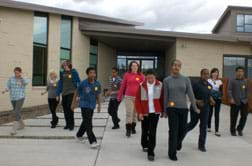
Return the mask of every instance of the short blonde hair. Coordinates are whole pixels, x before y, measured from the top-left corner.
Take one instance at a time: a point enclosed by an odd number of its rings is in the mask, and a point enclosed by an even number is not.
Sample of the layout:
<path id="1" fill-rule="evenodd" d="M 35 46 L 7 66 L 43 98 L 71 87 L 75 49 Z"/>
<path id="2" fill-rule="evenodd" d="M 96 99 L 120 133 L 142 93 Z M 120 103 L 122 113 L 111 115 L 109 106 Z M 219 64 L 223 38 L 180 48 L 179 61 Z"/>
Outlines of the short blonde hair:
<path id="1" fill-rule="evenodd" d="M 58 75 L 56 71 L 52 69 L 52 70 L 49 71 L 49 76 L 48 74 L 49 77 L 47 78 L 51 78 L 52 75 L 54 75 L 57 79 Z"/>

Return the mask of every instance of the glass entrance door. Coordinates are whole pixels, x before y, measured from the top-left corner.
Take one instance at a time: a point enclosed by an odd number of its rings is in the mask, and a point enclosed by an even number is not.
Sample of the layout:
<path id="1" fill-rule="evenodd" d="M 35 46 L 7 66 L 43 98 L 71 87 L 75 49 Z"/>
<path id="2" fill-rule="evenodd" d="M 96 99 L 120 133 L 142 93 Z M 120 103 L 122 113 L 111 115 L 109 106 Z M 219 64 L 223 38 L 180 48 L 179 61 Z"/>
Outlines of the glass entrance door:
<path id="1" fill-rule="evenodd" d="M 155 68 L 154 63 L 154 61 L 152 60 L 141 60 L 141 70 L 144 74 L 148 69 L 154 69 Z"/>
<path id="2" fill-rule="evenodd" d="M 141 72 L 145 73 L 148 69 L 155 69 L 155 60 L 149 59 L 151 60 L 141 59 L 136 60 L 134 59 L 127 59 L 127 66 L 129 66 L 129 65 L 132 61 L 136 61 L 140 66 Z"/>
<path id="3" fill-rule="evenodd" d="M 152 69 L 156 72 L 158 80 L 163 80 L 165 71 L 165 66 L 164 62 L 165 62 L 164 58 L 163 53 L 158 52 L 146 53 L 140 53 L 122 52 L 118 52 L 117 55 L 117 65 L 119 69 L 119 75 L 121 76 L 125 75 L 124 74 L 128 69 L 130 62 L 135 61 L 140 65 L 141 72 L 145 73 L 148 69 Z"/>

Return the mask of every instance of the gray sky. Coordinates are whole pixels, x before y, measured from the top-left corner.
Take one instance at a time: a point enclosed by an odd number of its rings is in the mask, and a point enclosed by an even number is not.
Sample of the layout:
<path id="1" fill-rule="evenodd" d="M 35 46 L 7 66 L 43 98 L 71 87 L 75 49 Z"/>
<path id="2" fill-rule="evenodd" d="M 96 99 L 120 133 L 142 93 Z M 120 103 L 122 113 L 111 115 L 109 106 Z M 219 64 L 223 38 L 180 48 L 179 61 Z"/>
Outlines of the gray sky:
<path id="1" fill-rule="evenodd" d="M 145 24 L 144 28 L 156 29 L 161 30 L 178 31 L 189 32 L 206 33 L 210 33 L 213 27 L 217 21 L 228 5 L 248 6 L 252 6 L 252 0 L 17 0 L 20 1 L 56 7 L 61 8 L 102 15 L 119 18 L 142 22 Z"/>

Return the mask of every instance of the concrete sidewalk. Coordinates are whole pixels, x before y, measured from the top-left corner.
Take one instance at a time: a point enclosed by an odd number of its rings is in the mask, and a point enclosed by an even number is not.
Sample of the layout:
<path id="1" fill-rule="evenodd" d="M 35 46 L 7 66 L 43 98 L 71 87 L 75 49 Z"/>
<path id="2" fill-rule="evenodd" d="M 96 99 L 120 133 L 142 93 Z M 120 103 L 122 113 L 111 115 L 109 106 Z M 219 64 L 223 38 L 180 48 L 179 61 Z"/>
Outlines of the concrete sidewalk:
<path id="1" fill-rule="evenodd" d="M 140 144 L 140 122 L 138 125 L 138 133 L 130 138 L 125 138 L 124 119 L 125 115 L 124 104 L 121 104 L 120 108 L 121 126 L 122 129 L 117 131 L 111 130 L 111 119 L 107 126 L 105 134 L 102 141 L 102 147 L 97 161 L 96 166 L 116 166 L 120 165 L 135 166 L 145 166 L 149 165 L 162 166 L 166 165 L 187 166 L 214 166 L 212 165 L 221 166 L 250 166 L 252 162 L 252 116 L 249 115 L 247 126 L 244 132 L 244 137 L 231 137 L 229 133 L 229 107 L 225 106 L 222 106 L 220 130 L 222 135 L 221 137 L 216 137 L 213 132 L 208 134 L 207 147 L 208 151 L 205 153 L 199 152 L 197 148 L 198 135 L 199 127 L 195 128 L 190 134 L 188 134 L 183 145 L 182 151 L 178 153 L 178 157 L 179 161 L 175 162 L 168 159 L 168 124 L 167 119 L 160 119 L 158 128 L 156 154 L 156 162 L 148 162 L 146 153 L 142 152 Z"/>
<path id="2" fill-rule="evenodd" d="M 221 118 L 221 125 L 220 129 L 222 137 L 218 138 L 212 133 L 208 133 L 207 147 L 208 151 L 204 153 L 197 151 L 198 129 L 197 127 L 186 137 L 182 151 L 178 153 L 179 162 L 174 162 L 170 161 L 167 154 L 168 144 L 168 126 L 167 119 L 161 119 L 158 127 L 158 131 L 156 153 L 156 162 L 151 162 L 147 161 L 146 154 L 142 152 L 140 144 L 140 122 L 137 127 L 137 134 L 129 138 L 125 138 L 125 128 L 124 124 L 125 116 L 124 103 L 121 104 L 119 113 L 121 120 L 121 129 L 117 130 L 112 130 L 111 118 L 108 119 L 107 110 L 107 103 L 102 103 L 102 114 L 95 113 L 94 118 L 94 131 L 101 145 L 100 149 L 94 150 L 90 149 L 88 141 L 83 144 L 78 143 L 74 140 L 74 136 L 78 127 L 72 132 L 63 130 L 64 123 L 63 114 L 59 114 L 60 118 L 59 128 L 53 129 L 49 129 L 50 115 L 39 117 L 32 119 L 24 120 L 27 126 L 25 130 L 20 132 L 14 137 L 9 137 L 9 132 L 11 128 L 10 124 L 5 124 L 0 127 L 0 166 L 59 166 L 78 165 L 91 166 L 116 166 L 120 165 L 135 166 L 157 165 L 198 166 L 202 165 L 241 166 L 247 166 L 251 165 L 252 160 L 251 156 L 252 152 L 252 116 L 249 115 L 247 126 L 244 132 L 244 137 L 231 137 L 229 133 L 229 108 L 225 106 L 222 107 Z M 81 120 L 80 111 L 75 112 L 76 126 L 80 125 Z"/>

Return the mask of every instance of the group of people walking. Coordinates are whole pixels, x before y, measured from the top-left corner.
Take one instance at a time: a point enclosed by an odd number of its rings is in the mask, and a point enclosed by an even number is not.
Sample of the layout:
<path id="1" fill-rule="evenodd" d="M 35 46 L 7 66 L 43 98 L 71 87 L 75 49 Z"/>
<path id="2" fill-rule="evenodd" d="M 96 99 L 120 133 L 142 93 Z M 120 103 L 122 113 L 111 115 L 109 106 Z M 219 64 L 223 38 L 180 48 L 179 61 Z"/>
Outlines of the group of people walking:
<path id="1" fill-rule="evenodd" d="M 141 144 L 143 151 L 147 153 L 147 159 L 151 161 L 155 160 L 156 133 L 159 120 L 160 117 L 168 117 L 169 131 L 169 146 L 168 155 L 171 160 L 177 161 L 177 151 L 182 150 L 183 141 L 188 133 L 200 122 L 199 131 L 198 149 L 203 152 L 206 152 L 206 146 L 207 132 L 211 132 L 211 123 L 212 115 L 215 115 L 215 135 L 220 137 L 219 126 L 222 95 L 223 95 L 223 84 L 219 77 L 219 71 L 216 67 L 210 71 L 205 68 L 200 71 L 200 79 L 196 82 L 192 84 L 189 78 L 180 73 L 182 62 L 179 60 L 173 60 L 171 66 L 171 73 L 163 81 L 157 80 L 155 71 L 150 69 L 144 74 L 140 72 L 140 66 L 136 61 L 132 61 L 129 65 L 129 69 L 124 75 L 122 80 L 118 74 L 118 68 L 113 67 L 106 96 L 110 97 L 108 108 L 108 112 L 112 119 L 113 125 L 112 129 L 119 129 L 121 120 L 118 116 L 118 109 L 121 101 L 124 101 L 126 113 L 126 137 L 130 137 L 136 133 L 136 126 L 138 121 L 141 121 Z M 48 102 L 49 108 L 52 114 L 51 128 L 55 128 L 58 123 L 58 118 L 56 114 L 56 110 L 61 98 L 66 125 L 64 129 L 72 131 L 75 125 L 74 120 L 74 107 L 80 107 L 83 120 L 76 136 L 77 141 L 83 141 L 83 136 L 86 132 L 92 148 L 97 148 L 98 146 L 96 138 L 92 128 L 92 121 L 95 108 L 100 112 L 101 108 L 101 96 L 102 88 L 100 83 L 96 78 L 96 70 L 92 66 L 86 69 L 87 78 L 81 82 L 78 72 L 73 68 L 70 62 L 64 61 L 62 65 L 62 69 L 58 80 L 56 71 L 50 71 L 46 91 L 41 93 L 41 95 L 48 93 Z M 232 136 L 243 135 L 243 130 L 245 126 L 248 114 L 249 83 L 245 78 L 245 72 L 243 67 L 236 67 L 236 78 L 229 80 L 228 91 L 231 106 L 230 115 L 230 131 Z M 24 129 L 24 124 L 21 115 L 21 111 L 25 98 L 25 88 L 30 81 L 22 77 L 22 69 L 18 67 L 14 69 L 15 75 L 8 80 L 7 87 L 2 93 L 10 92 L 10 98 L 16 118 L 11 134 L 15 135 L 19 129 Z M 236 125 L 239 111 L 241 116 L 238 127 Z M 188 123 L 188 113 L 190 113 L 190 120 Z M 188 99 L 189 97 L 190 105 L 188 105 Z"/>

